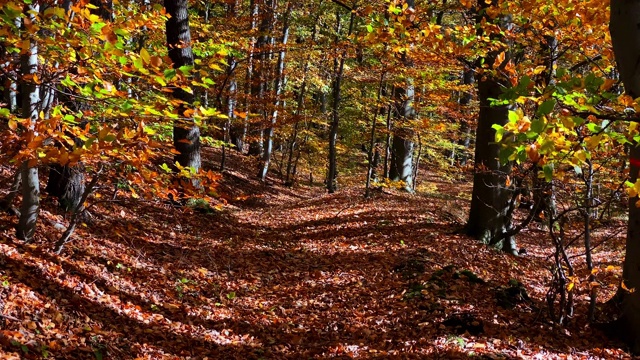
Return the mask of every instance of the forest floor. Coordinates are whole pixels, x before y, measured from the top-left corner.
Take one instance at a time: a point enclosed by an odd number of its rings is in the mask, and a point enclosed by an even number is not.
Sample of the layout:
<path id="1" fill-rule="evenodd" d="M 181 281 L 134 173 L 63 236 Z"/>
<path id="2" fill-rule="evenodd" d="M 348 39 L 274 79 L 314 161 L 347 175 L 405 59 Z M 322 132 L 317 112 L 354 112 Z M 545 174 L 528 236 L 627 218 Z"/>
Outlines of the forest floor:
<path id="1" fill-rule="evenodd" d="M 0 358 L 40 359 L 219 359 L 394 358 L 447 359 L 476 357 L 487 359 L 567 359 L 628 357 L 621 344 L 613 342 L 587 324 L 587 270 L 579 267 L 575 313 L 565 328 L 555 326 L 549 321 L 545 296 L 548 289 L 553 248 L 546 231 L 533 229 L 522 232 L 517 239 L 527 254 L 519 257 L 504 255 L 456 232 L 464 222 L 470 199 L 470 181 L 446 181 L 428 171 L 422 181 L 427 190 L 411 196 L 387 188 L 364 200 L 362 186 L 342 189 L 335 194 L 326 194 L 321 186 L 285 188 L 275 179 L 265 186 L 238 169 L 249 166 L 249 159 L 235 155 L 219 189 L 229 203 L 222 210 L 179 208 L 160 202 L 136 201 L 121 193 L 116 201 L 91 208 L 91 223 L 80 228 L 60 257 L 50 250 L 60 233 L 45 221 L 40 223 L 36 240 L 26 245 L 13 237 L 16 218 L 0 214 Z M 605 301 L 617 285 L 625 243 L 621 235 L 596 248 L 594 258 L 602 288 L 599 302 Z M 42 217 L 63 221 L 54 206 L 45 201 Z M 580 246 L 573 247 L 569 254 L 580 255 Z"/>

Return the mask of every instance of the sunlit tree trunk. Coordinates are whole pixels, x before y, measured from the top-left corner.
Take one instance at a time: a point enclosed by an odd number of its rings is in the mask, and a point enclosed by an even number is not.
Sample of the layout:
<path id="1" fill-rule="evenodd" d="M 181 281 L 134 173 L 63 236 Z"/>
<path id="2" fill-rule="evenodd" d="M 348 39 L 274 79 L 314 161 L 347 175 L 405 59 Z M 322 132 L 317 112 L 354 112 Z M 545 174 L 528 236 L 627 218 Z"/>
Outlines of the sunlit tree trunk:
<path id="1" fill-rule="evenodd" d="M 410 79 L 406 79 L 406 87 L 398 87 L 394 88 L 394 95 L 396 120 L 392 143 L 392 158 L 389 176 L 391 180 L 404 182 L 404 189 L 409 192 L 413 192 L 413 156 L 414 146 L 413 137 L 414 133 L 412 129 L 406 124 L 408 120 L 413 119 L 416 115 L 413 106 L 415 91 Z"/>
<path id="2" fill-rule="evenodd" d="M 178 113 L 181 119 L 175 121 L 173 131 L 174 148 L 179 152 L 175 156 L 175 161 L 184 167 L 191 167 L 197 172 L 201 167 L 200 146 L 200 131 L 187 111 L 193 106 L 194 94 L 179 88 L 175 88 L 172 95 L 181 102 Z M 173 63 L 173 67 L 177 69 L 183 66 L 191 66 L 195 63 L 191 47 L 191 38 L 189 25 L 188 0 L 165 0 L 164 5 L 167 12 L 170 16 L 166 23 L 166 36 L 169 56 Z"/>
<path id="3" fill-rule="evenodd" d="M 20 216 L 18 224 L 16 228 L 16 235 L 20 240 L 30 241 L 33 237 L 35 233 L 39 213 L 40 201 L 40 192 L 37 159 L 32 163 L 26 160 L 22 165 L 21 173 L 22 181 L 21 185 L 22 201 L 20 209 Z M 35 128 L 38 118 L 38 108 L 40 100 L 38 84 L 33 80 L 33 76 L 38 72 L 38 46 L 35 40 L 34 34 L 26 34 L 30 42 L 27 52 L 21 55 L 21 70 L 23 81 L 22 91 L 23 101 L 23 117 L 30 119 L 28 131 L 36 137 Z M 25 5 L 25 18 L 34 23 L 39 9 L 39 5 L 35 0 L 29 5 Z"/>
<path id="4" fill-rule="evenodd" d="M 258 174 L 258 178 L 262 181 L 265 181 L 271 159 L 273 148 L 273 144 L 274 128 L 277 122 L 278 112 L 280 106 L 282 93 L 284 86 L 284 75 L 286 48 L 289 35 L 289 20 L 292 7 L 292 3 L 289 1 L 283 20 L 283 31 L 280 43 L 281 49 L 280 49 L 276 66 L 276 76 L 274 85 L 275 93 L 274 109 L 272 113 L 269 126 L 264 133 L 265 139 L 263 155 L 263 162 Z"/>
<path id="5" fill-rule="evenodd" d="M 619 72 L 627 94 L 634 98 L 640 97 L 640 35 L 640 1 L 612 0 L 610 10 L 610 32 Z M 626 338 L 634 353 L 640 353 L 640 209 L 637 205 L 640 198 L 636 196 L 629 199 L 629 211 L 626 246 L 626 255 L 623 270 L 623 281 L 624 287 L 635 290 L 630 292 L 623 292 L 622 315 L 618 328 L 619 334 Z M 630 149 L 630 181 L 634 183 L 638 180 L 638 174 L 640 170 L 640 147 L 636 142 Z"/>
<path id="6" fill-rule="evenodd" d="M 392 145 L 392 154 L 389 172 L 389 177 L 391 180 L 404 182 L 404 189 L 408 192 L 413 192 L 413 177 L 414 173 L 413 164 L 413 154 L 415 145 L 413 140 L 414 132 L 408 122 L 416 117 L 416 112 L 413 106 L 415 95 L 415 89 L 411 78 L 404 79 L 405 85 L 402 87 L 395 86 L 393 89 L 395 112 L 395 116 Z M 404 53 L 401 60 L 404 67 L 409 67 L 413 66 L 411 59 Z M 405 0 L 409 11 L 413 11 L 415 4 L 415 0 Z"/>
<path id="7" fill-rule="evenodd" d="M 269 89 L 268 82 L 268 65 L 270 57 L 267 53 L 267 49 L 272 40 L 271 36 L 274 20 L 274 12 L 275 0 L 267 0 L 261 3 L 259 14 L 261 18 L 260 25 L 258 29 L 260 34 L 256 43 L 254 56 L 253 71 L 254 79 L 252 79 L 252 96 L 254 108 L 251 113 L 262 115 L 259 122 L 250 124 L 250 134 L 251 138 L 249 142 L 249 155 L 259 156 L 263 156 L 264 146 L 263 122 L 267 117 L 267 107 L 265 98 Z"/>

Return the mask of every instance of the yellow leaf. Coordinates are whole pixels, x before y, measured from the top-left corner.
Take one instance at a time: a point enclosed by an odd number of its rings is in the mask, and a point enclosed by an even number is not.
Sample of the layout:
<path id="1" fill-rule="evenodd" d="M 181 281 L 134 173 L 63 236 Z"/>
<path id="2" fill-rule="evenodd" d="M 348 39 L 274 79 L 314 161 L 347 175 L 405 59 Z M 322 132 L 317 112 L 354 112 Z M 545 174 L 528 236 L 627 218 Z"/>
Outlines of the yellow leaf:
<path id="1" fill-rule="evenodd" d="M 592 150 L 596 148 L 600 143 L 602 139 L 603 135 L 604 134 L 600 134 L 598 135 L 592 136 L 586 139 L 587 148 L 590 150 Z"/>
<path id="2" fill-rule="evenodd" d="M 142 48 L 140 52 L 140 56 L 144 62 L 145 63 L 149 63 L 151 59 L 150 60 L 150 55 L 146 49 L 144 48 Z"/>

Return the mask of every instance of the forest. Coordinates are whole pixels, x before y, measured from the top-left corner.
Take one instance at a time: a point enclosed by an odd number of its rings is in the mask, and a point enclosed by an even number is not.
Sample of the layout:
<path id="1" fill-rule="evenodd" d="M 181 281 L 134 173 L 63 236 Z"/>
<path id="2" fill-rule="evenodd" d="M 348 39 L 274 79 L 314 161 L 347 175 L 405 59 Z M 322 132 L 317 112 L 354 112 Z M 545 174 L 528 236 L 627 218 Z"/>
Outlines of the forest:
<path id="1" fill-rule="evenodd" d="M 640 354 L 640 114 L 640 2 L 624 0 L 303 0 L 0 0 L 0 358 L 6 359 L 237 359 L 390 358 L 441 359 L 621 359 Z"/>

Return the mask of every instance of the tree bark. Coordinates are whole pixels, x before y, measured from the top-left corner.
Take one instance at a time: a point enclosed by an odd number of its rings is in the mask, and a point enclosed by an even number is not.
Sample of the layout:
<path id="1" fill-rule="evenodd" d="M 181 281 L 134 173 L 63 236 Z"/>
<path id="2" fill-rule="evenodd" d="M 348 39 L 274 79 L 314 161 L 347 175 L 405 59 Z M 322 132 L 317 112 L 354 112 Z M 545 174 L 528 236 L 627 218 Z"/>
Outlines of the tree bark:
<path id="1" fill-rule="evenodd" d="M 289 36 L 289 20 L 292 9 L 292 3 L 289 1 L 285 14 L 284 13 L 282 36 L 280 43 L 282 48 L 280 49 L 276 66 L 276 76 L 274 85 L 275 93 L 274 109 L 272 113 L 269 126 L 264 133 L 265 140 L 263 154 L 263 163 L 258 173 L 258 177 L 260 181 L 265 182 L 270 163 L 273 149 L 273 142 L 274 128 L 277 122 L 278 112 L 285 80 L 284 75 L 286 48 Z"/>
<path id="2" fill-rule="evenodd" d="M 337 188 L 337 139 L 340 116 L 339 115 L 339 110 L 341 99 L 341 91 L 344 69 L 344 64 L 346 55 L 346 51 L 343 52 L 339 59 L 334 59 L 334 71 L 333 94 L 332 117 L 332 121 L 330 126 L 329 141 L 329 146 L 327 182 L 327 187 L 328 193 L 334 193 Z M 340 17 L 339 12 L 336 15 L 337 20 L 336 25 L 336 43 L 338 42 L 340 30 Z M 355 13 L 351 13 L 348 35 L 351 35 L 353 28 Z"/>
<path id="3" fill-rule="evenodd" d="M 640 97 L 640 64 L 638 60 L 640 56 L 640 1 L 612 0 L 610 7 L 610 22 L 609 26 L 614 52 L 617 62 L 619 72 L 627 94 L 634 98 Z M 623 268 L 623 283 L 626 288 L 636 290 L 632 292 L 626 291 L 622 293 L 622 314 L 619 326 L 615 327 L 628 343 L 635 354 L 640 354 L 640 209 L 638 205 L 639 197 L 629 197 L 629 215 L 626 244 L 626 255 Z M 630 181 L 634 184 L 638 179 L 640 168 L 640 144 L 634 143 L 630 150 Z"/>
<path id="4" fill-rule="evenodd" d="M 194 97 L 192 92 L 185 91 L 181 88 L 175 88 L 172 95 L 181 102 L 178 111 L 180 119 L 175 121 L 173 131 L 174 148 L 179 152 L 175 156 L 175 161 L 184 167 L 190 167 L 198 173 L 201 166 L 200 147 L 200 131 L 193 119 L 186 111 L 193 107 Z M 170 16 L 166 23 L 166 34 L 168 53 L 173 63 L 173 68 L 178 69 L 183 66 L 193 66 L 194 60 L 191 45 L 191 37 L 189 25 L 188 0 L 165 0 L 164 5 L 167 12 Z M 197 181 L 191 181 L 192 185 L 197 186 Z"/>
<path id="5" fill-rule="evenodd" d="M 496 64 L 497 55 L 501 52 L 496 50 L 489 53 L 484 59 L 485 64 L 493 64 L 498 68 L 485 72 L 478 82 L 478 93 L 480 105 L 476 135 L 476 143 L 474 167 L 474 179 L 471 206 L 466 231 L 468 235 L 513 255 L 518 255 L 514 236 L 504 236 L 511 229 L 511 220 L 509 205 L 513 190 L 507 180 L 511 169 L 511 164 L 500 164 L 500 145 L 495 142 L 495 130 L 491 127 L 495 124 L 504 125 L 508 122 L 509 107 L 505 105 L 499 106 L 491 106 L 491 99 L 498 99 L 506 87 L 510 86 L 509 80 L 502 77 L 498 70 L 507 64 L 511 58 L 506 43 L 503 47 L 505 58 L 500 64 Z M 508 27 L 510 16 L 501 16 L 494 20 L 487 16 L 486 10 L 492 3 L 480 2 L 476 22 L 492 21 L 504 29 Z M 496 40 L 501 40 L 502 35 L 498 35 Z M 481 34 L 482 28 L 477 31 Z"/>
<path id="6" fill-rule="evenodd" d="M 249 146 L 249 155 L 262 156 L 264 149 L 264 139 L 263 126 L 262 122 L 268 117 L 265 97 L 269 89 L 267 78 L 267 73 L 268 61 L 271 57 L 265 51 L 271 42 L 271 33 L 273 29 L 275 0 L 265 0 L 262 4 L 262 10 L 258 5 L 259 13 L 261 20 L 259 28 L 260 35 L 256 43 L 255 49 L 257 53 L 254 57 L 253 70 L 254 79 L 252 79 L 252 96 L 254 108 L 252 113 L 261 115 L 259 121 L 250 127 L 250 132 L 251 136 Z M 260 101 L 259 107 L 256 102 Z"/>
<path id="7" fill-rule="evenodd" d="M 33 237 L 35 233 L 39 213 L 40 201 L 40 196 L 39 179 L 37 163 L 37 158 L 33 164 L 27 159 L 22 165 L 21 173 L 22 181 L 21 185 L 22 199 L 19 221 L 16 230 L 16 234 L 17 238 L 25 241 L 30 241 Z M 21 68 L 22 76 L 25 80 L 22 87 L 23 93 L 23 117 L 30 119 L 29 127 L 28 131 L 36 135 L 35 130 L 36 123 L 38 119 L 38 108 L 40 100 L 39 93 L 39 85 L 32 79 L 38 70 L 38 46 L 33 36 L 30 40 L 29 51 L 21 56 Z M 25 5 L 25 17 L 33 23 L 36 21 L 36 15 L 39 10 L 39 4 L 35 1 L 30 5 Z"/>
<path id="8" fill-rule="evenodd" d="M 508 231 L 510 227 L 510 219 L 507 215 L 512 192 L 507 183 L 507 177 L 510 171 L 510 165 L 504 165 L 499 162 L 500 145 L 495 142 L 495 131 L 491 126 L 495 124 L 504 125 L 508 122 L 508 114 L 509 108 L 505 106 L 490 106 L 490 99 L 496 99 L 502 94 L 501 85 L 495 78 L 485 77 L 478 81 L 478 93 L 480 101 L 480 109 L 476 134 L 476 141 L 473 191 L 469 219 L 466 226 L 466 233 L 488 244 L 495 238 Z M 517 254 L 514 237 L 507 237 L 492 245 L 512 254 Z"/>
<path id="9" fill-rule="evenodd" d="M 390 172 L 390 179 L 394 181 L 404 181 L 404 189 L 408 192 L 413 192 L 413 153 L 415 144 L 412 139 L 414 134 L 412 129 L 406 125 L 406 121 L 415 118 L 415 111 L 412 104 L 414 99 L 414 88 L 411 82 L 408 78 L 406 87 L 396 87 L 394 91 L 397 120 L 395 122 L 396 127 L 394 131 L 392 144 L 393 148 L 393 152 Z"/>

